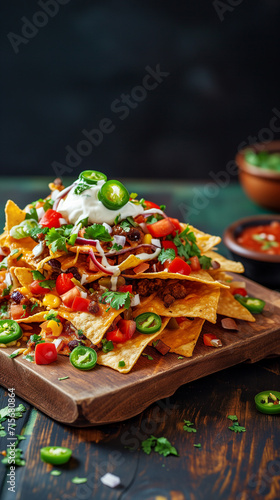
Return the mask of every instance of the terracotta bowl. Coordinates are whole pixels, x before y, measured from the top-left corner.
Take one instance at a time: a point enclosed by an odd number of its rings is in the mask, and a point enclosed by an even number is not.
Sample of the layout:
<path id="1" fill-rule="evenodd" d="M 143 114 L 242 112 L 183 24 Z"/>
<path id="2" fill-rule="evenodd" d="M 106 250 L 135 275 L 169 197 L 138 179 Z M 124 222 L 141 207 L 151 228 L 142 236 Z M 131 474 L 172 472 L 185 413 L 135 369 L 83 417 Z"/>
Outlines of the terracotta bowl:
<path id="1" fill-rule="evenodd" d="M 271 288 L 280 289 L 280 255 L 272 255 L 266 254 L 242 247 L 237 241 L 237 239 L 244 228 L 253 226 L 270 224 L 272 221 L 276 221 L 280 222 L 280 215 L 261 215 L 244 218 L 239 220 L 230 225 L 225 231 L 223 240 L 226 246 L 229 250 L 233 260 L 240 261 L 244 266 L 245 270 L 244 275 L 259 283 Z"/>
<path id="2" fill-rule="evenodd" d="M 280 173 L 275 172 L 267 169 L 268 170 L 249 164 L 245 159 L 245 152 L 249 149 L 258 152 L 262 151 L 275 152 L 280 152 L 280 141 L 273 141 L 267 144 L 255 144 L 251 146 L 248 146 L 240 151 L 236 156 L 235 160 L 239 168 L 239 180 L 245 192 L 251 200 L 263 207 L 275 210 L 280 212 Z"/>

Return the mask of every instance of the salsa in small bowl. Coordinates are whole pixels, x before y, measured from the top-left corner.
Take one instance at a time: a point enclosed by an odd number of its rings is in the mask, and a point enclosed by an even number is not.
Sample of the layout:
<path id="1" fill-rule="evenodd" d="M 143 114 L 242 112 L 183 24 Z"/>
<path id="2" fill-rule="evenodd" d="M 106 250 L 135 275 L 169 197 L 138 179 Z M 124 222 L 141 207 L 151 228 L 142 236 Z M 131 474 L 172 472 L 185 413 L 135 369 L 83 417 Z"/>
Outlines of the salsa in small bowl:
<path id="1" fill-rule="evenodd" d="M 270 143 L 264 144 L 255 144 L 240 150 L 236 157 L 236 162 L 239 168 L 239 180 L 247 196 L 256 203 L 264 207 L 278 211 L 280 211 L 280 141 L 271 141 Z"/>
<path id="2" fill-rule="evenodd" d="M 233 259 L 242 262 L 245 268 L 245 275 L 253 280 L 271 288 L 280 289 L 280 215 L 259 215 L 238 220 L 229 226 L 224 233 L 224 243 L 229 250 Z"/>

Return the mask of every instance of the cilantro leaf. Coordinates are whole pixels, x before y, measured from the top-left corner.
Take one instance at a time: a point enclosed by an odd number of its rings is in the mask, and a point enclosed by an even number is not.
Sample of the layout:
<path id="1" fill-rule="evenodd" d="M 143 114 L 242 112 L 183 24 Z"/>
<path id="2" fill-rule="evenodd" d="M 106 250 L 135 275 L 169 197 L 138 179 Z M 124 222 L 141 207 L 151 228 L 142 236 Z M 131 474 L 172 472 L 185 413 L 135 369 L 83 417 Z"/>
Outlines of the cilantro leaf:
<path id="1" fill-rule="evenodd" d="M 36 220 L 37 223 L 38 221 L 38 215 L 37 211 L 35 207 L 33 207 L 31 208 L 29 213 L 26 213 L 25 218 L 25 220 L 31 219 Z"/>
<path id="2" fill-rule="evenodd" d="M 131 228 L 131 224 L 126 220 L 125 220 L 120 223 L 120 227 L 126 232 L 129 232 Z"/>
<path id="3" fill-rule="evenodd" d="M 111 237 L 109 232 L 108 229 L 101 224 L 93 224 L 93 225 L 86 228 L 84 236 L 87 239 L 97 239 L 101 241 L 112 241 L 112 237 Z"/>
<path id="4" fill-rule="evenodd" d="M 4 289 L 2 293 L 2 297 L 8 296 L 10 293 L 12 286 L 11 284 L 10 286 Z"/>
<path id="5" fill-rule="evenodd" d="M 43 281 L 40 281 L 40 285 L 42 288 L 46 288 L 51 290 L 51 289 L 55 288 L 56 282 L 55 280 L 47 280 Z"/>
<path id="6" fill-rule="evenodd" d="M 238 421 L 238 419 L 236 415 L 229 415 L 226 417 L 232 421 Z"/>
<path id="7" fill-rule="evenodd" d="M 199 443 L 192 445 L 197 448 L 201 448 L 201 444 Z"/>
<path id="8" fill-rule="evenodd" d="M 195 433 L 198 431 L 193 427 L 194 425 L 193 423 L 187 420 L 184 420 L 185 425 L 183 426 L 183 430 L 188 431 L 186 432 L 193 433 L 191 432 Z"/>
<path id="9" fill-rule="evenodd" d="M 199 261 L 202 268 L 203 269 L 209 269 L 211 265 L 212 261 L 212 259 L 211 258 L 204 255 L 203 255 L 199 257 Z"/>
<path id="10" fill-rule="evenodd" d="M 234 422 L 233 425 L 228 427 L 228 428 L 236 433 L 246 432 L 246 428 L 242 426 L 239 425 L 238 422 Z"/>
<path id="11" fill-rule="evenodd" d="M 118 251 L 122 249 L 123 248 L 122 245 L 119 245 L 116 243 L 115 242 L 111 249 L 111 251 Z"/>
<path id="12" fill-rule="evenodd" d="M 45 280 L 45 276 L 39 271 L 36 270 L 32 270 L 31 272 L 33 276 L 34 280 Z"/>
<path id="13" fill-rule="evenodd" d="M 142 449 L 146 454 L 150 454 L 154 447 L 154 451 L 166 457 L 167 456 L 172 454 L 173 455 L 178 456 L 178 453 L 175 447 L 171 445 L 171 443 L 164 437 L 156 438 L 155 436 L 151 436 L 144 441 L 143 441 L 141 445 Z"/>
<path id="14" fill-rule="evenodd" d="M 103 339 L 101 340 L 102 346 L 103 344 L 102 351 L 105 353 L 107 353 L 113 350 L 114 348 L 113 342 L 111 341 L 106 340 L 108 339 Z"/>
<path id="15" fill-rule="evenodd" d="M 46 314 L 44 315 L 44 319 L 47 320 L 53 320 L 57 322 L 58 324 L 60 321 L 57 317 L 58 312 L 53 310 L 51 310 Z"/>
<path id="16" fill-rule="evenodd" d="M 150 216 L 146 219 L 146 222 L 149 224 L 153 224 L 157 222 L 158 222 L 159 219 L 156 216 L 152 215 Z"/>
<path id="17" fill-rule="evenodd" d="M 125 362 L 126 361 L 122 360 L 120 362 L 119 360 L 118 366 L 121 367 L 125 367 Z"/>
<path id="18" fill-rule="evenodd" d="M 31 310 L 31 312 L 34 312 L 32 311 L 40 305 L 36 302 L 32 305 Z"/>
<path id="19" fill-rule="evenodd" d="M 51 228 L 46 235 L 45 240 L 47 245 L 51 247 L 51 251 L 54 253 L 58 251 L 63 251 L 67 252 L 66 242 L 66 238 L 59 233 L 55 228 Z"/>
<path id="20" fill-rule="evenodd" d="M 121 308 L 122 307 L 126 307 L 124 308 L 129 309 L 131 301 L 130 294 L 129 292 L 119 292 L 107 291 L 102 294 L 102 295 L 99 301 L 104 304 L 110 304 L 111 307 L 117 310 Z"/>
<path id="21" fill-rule="evenodd" d="M 8 303 L 6 300 L 5 302 L 1 304 L 0 309 L 0 319 L 6 319 L 7 316 L 8 318 Z"/>
<path id="22" fill-rule="evenodd" d="M 196 237 L 194 233 L 190 229 L 188 225 L 179 235 L 176 231 L 176 235 L 173 240 L 174 243 L 177 247 L 179 257 L 184 257 L 188 259 L 193 256 L 197 256 L 200 257 L 201 255 L 200 251 L 196 243 Z"/>
<path id="23" fill-rule="evenodd" d="M 38 235 L 41 234 L 47 234 L 49 230 L 49 228 L 47 227 L 43 227 L 37 226 L 39 227 L 31 228 L 29 231 L 29 236 L 36 241 L 38 241 Z"/>
<path id="24" fill-rule="evenodd" d="M 166 248 L 168 249 L 162 249 L 159 255 L 158 254 L 158 259 L 162 264 L 167 260 L 174 260 L 176 256 L 175 251 L 175 250 L 171 248 Z"/>

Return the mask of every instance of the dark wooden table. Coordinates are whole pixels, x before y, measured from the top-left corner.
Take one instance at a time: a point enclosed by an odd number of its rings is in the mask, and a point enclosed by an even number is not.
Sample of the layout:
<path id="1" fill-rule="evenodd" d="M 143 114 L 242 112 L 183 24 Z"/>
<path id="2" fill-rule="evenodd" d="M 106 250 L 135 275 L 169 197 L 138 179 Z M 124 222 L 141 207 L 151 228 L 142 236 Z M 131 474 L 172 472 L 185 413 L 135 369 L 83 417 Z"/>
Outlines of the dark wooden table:
<path id="1" fill-rule="evenodd" d="M 25 434 L 26 440 L 20 442 L 26 461 L 26 466 L 16 468 L 15 493 L 8 491 L 7 476 L 8 469 L 0 463 L 2 499 L 52 500 L 74 498 L 85 500 L 91 498 L 109 500 L 196 500 L 226 499 L 243 500 L 259 499 L 272 500 L 280 498 L 280 415 L 273 416 L 261 414 L 255 408 L 253 395 L 265 389 L 280 390 L 280 377 L 279 358 L 263 360 L 255 364 L 244 364 L 225 370 L 183 386 L 170 398 L 153 404 L 141 414 L 125 422 L 100 427 L 81 429 L 61 425 L 17 398 L 27 408 L 24 416 L 17 421 L 16 434 Z M 155 201 L 167 204 L 171 215 L 187 220 L 186 210 L 191 211 L 189 219 L 191 223 L 214 234 L 221 234 L 229 223 L 242 216 L 266 212 L 251 203 L 243 194 L 238 185 L 231 183 L 225 188 L 218 190 L 215 197 L 209 198 L 204 194 L 204 208 L 199 208 L 194 197 L 199 190 L 203 193 L 203 184 L 140 182 L 127 182 L 129 189 Z M 0 198 L 2 206 L 8 196 L 21 206 L 46 194 L 45 180 L 35 179 L 16 182 L 6 179 L 1 181 Z M 67 465 L 54 468 L 62 470 L 62 474 L 56 477 L 49 474 L 53 467 L 40 461 L 40 448 L 49 445 L 61 445 L 70 447 L 73 451 L 73 458 Z M 165 458 L 153 452 L 148 456 L 141 449 L 141 441 L 152 434 L 158 437 L 165 436 L 178 450 L 180 457 L 170 456 Z M 99 479 L 107 472 L 111 472 L 121 478 L 121 485 L 114 490 L 103 485 Z M 228 429 L 230 422 L 226 416 L 236 414 L 240 424 L 246 428 L 246 432 L 237 434 Z M 188 433 L 183 430 L 183 419 L 193 421 L 198 433 Z M 0 408 L 6 407 L 8 399 L 7 391 L 0 387 Z M 72 484 L 71 479 L 76 476 L 87 478 L 87 483 L 79 485 Z M 1 450 L 7 447 L 7 437 L 1 437 Z M 201 442 L 201 448 L 193 447 Z"/>

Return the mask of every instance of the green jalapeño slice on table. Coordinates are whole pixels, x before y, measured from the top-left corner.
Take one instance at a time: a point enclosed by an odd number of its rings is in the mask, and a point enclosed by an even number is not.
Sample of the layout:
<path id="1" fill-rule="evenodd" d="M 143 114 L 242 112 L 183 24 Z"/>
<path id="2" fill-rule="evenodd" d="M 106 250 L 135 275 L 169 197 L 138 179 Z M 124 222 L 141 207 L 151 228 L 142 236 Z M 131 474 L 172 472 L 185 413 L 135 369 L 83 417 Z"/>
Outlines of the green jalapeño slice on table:
<path id="1" fill-rule="evenodd" d="M 73 366 L 81 370 L 90 370 L 95 367 L 97 360 L 97 355 L 95 350 L 89 347 L 83 346 L 78 346 L 73 349 L 73 350 L 70 355 L 70 361 Z"/>
<path id="2" fill-rule="evenodd" d="M 260 393 L 255 396 L 255 400 L 256 408 L 261 412 L 267 414 L 280 414 L 280 392 L 272 390 L 271 391 L 267 390 L 269 391 L 264 391 Z"/>
<path id="3" fill-rule="evenodd" d="M 48 463 L 55 465 L 59 465 L 67 463 L 70 459 L 72 455 L 72 450 L 68 448 L 64 447 L 54 446 L 47 446 L 49 447 L 45 447 L 41 448 L 40 452 L 40 456 L 42 460 Z"/>
<path id="4" fill-rule="evenodd" d="M 7 344 L 11 342 L 15 341 L 22 337 L 23 333 L 19 325 L 16 321 L 7 319 L 9 320 L 0 320 L 0 343 Z"/>

